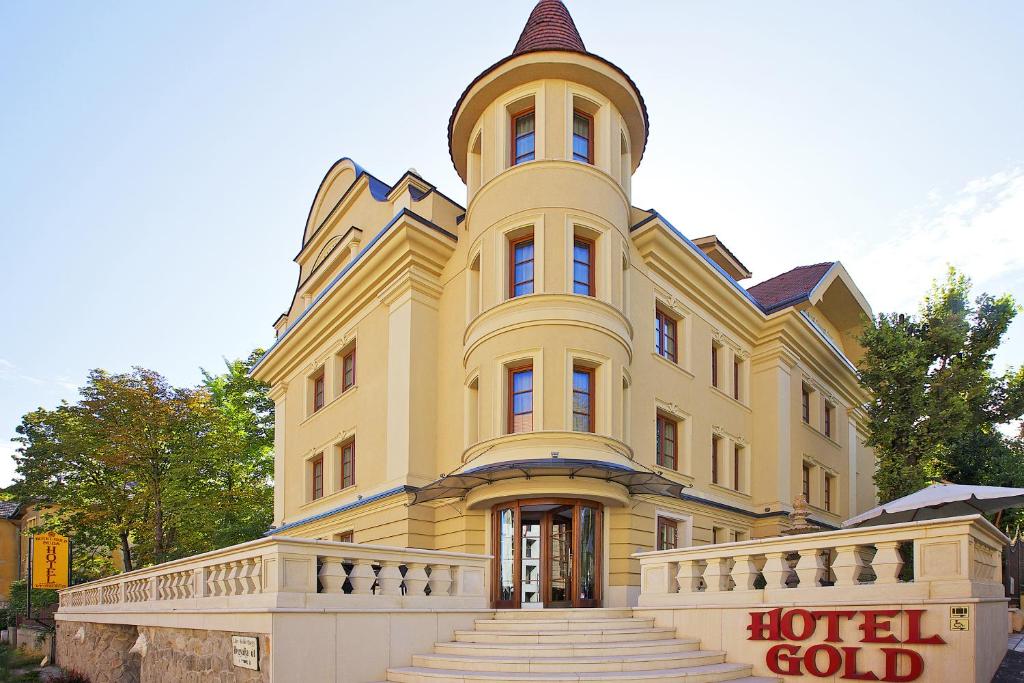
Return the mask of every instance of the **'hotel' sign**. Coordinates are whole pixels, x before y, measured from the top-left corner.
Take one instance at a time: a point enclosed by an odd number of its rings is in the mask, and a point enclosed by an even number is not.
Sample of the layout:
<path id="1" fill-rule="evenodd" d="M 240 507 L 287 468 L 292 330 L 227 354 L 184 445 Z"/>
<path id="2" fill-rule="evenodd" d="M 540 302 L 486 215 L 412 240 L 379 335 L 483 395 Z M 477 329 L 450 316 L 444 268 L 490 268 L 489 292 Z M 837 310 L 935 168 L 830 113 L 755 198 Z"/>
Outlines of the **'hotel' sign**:
<path id="1" fill-rule="evenodd" d="M 750 612 L 749 641 L 781 641 L 766 652 L 766 665 L 771 672 L 783 676 L 807 675 L 824 678 L 839 675 L 843 680 L 877 681 L 903 683 L 919 679 L 924 669 L 924 661 L 920 653 L 898 645 L 921 645 L 946 644 L 940 635 L 923 635 L 921 621 L 925 610 L 876 609 L 872 610 L 817 610 L 776 608 L 768 612 Z M 884 672 L 862 671 L 858 657 L 864 644 L 881 644 L 879 651 L 884 655 Z M 840 634 L 840 625 L 843 621 L 856 623 L 861 634 L 855 646 L 846 645 Z M 901 640 L 892 632 L 892 619 L 905 614 L 908 638 Z M 803 643 L 812 638 L 820 621 L 827 629 L 824 641 L 804 648 Z M 901 662 L 905 667 L 901 674 Z"/>

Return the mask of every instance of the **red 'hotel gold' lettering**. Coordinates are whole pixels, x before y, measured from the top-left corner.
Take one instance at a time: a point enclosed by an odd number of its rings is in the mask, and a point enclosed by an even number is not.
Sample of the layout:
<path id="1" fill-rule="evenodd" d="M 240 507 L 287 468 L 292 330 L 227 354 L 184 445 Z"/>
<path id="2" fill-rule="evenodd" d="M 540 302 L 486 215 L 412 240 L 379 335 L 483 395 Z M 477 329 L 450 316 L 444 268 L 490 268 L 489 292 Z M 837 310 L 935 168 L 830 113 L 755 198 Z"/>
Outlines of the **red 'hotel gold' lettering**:
<path id="1" fill-rule="evenodd" d="M 881 678 L 874 672 L 858 670 L 858 656 L 863 647 L 836 647 L 830 644 L 844 642 L 840 634 L 841 619 L 853 619 L 860 615 L 861 623 L 856 627 L 862 634 L 860 643 L 900 644 L 901 640 L 892 631 L 892 619 L 902 614 L 906 615 L 908 637 L 902 644 L 944 644 L 942 637 L 937 634 L 926 636 L 922 634 L 922 620 L 925 610 L 850 610 L 816 611 L 776 608 L 767 612 L 750 612 L 749 640 L 774 641 L 806 641 L 814 635 L 818 620 L 824 621 L 826 628 L 826 642 L 811 645 L 804 652 L 801 645 L 785 642 L 774 645 L 766 652 L 766 665 L 772 673 L 783 676 L 797 676 L 805 674 L 817 677 L 830 677 L 842 672 L 840 678 L 844 680 L 867 681 L 882 681 L 888 683 L 906 683 L 918 679 L 924 671 L 924 660 L 919 652 L 903 648 L 884 647 L 879 650 L 884 655 L 884 673 Z M 906 661 L 906 673 L 899 674 L 901 657 Z"/>

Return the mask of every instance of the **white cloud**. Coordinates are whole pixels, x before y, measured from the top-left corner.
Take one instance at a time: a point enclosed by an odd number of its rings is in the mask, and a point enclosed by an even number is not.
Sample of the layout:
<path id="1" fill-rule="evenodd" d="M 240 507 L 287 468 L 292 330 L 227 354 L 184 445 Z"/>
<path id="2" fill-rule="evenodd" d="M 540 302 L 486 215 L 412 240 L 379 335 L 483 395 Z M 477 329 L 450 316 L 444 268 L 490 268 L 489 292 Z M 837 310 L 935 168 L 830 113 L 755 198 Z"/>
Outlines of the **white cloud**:
<path id="1" fill-rule="evenodd" d="M 1017 168 L 968 181 L 958 193 L 944 196 L 935 191 L 930 192 L 925 206 L 897 220 L 888 232 L 891 236 L 865 248 L 852 248 L 850 244 L 840 252 L 848 256 L 844 260 L 876 311 L 914 310 L 931 281 L 942 276 L 947 266 L 954 265 L 971 277 L 978 288 L 985 288 L 987 284 L 1010 277 L 1024 276 L 1024 168 Z"/>

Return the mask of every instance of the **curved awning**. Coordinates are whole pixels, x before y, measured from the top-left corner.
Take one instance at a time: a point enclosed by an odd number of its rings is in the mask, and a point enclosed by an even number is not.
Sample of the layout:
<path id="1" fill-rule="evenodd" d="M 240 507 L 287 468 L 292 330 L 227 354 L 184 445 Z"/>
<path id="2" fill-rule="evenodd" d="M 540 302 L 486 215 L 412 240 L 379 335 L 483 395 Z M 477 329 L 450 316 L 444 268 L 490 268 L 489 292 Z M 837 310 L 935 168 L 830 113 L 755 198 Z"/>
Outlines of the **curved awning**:
<path id="1" fill-rule="evenodd" d="M 660 495 L 678 498 L 685 486 L 653 472 L 636 470 L 617 464 L 600 461 L 552 458 L 544 459 L 508 461 L 483 466 L 445 476 L 430 484 L 417 489 L 410 504 L 422 503 L 438 499 L 463 497 L 471 490 L 479 486 L 516 478 L 555 477 L 584 477 L 621 484 L 633 495 L 641 494 Z"/>

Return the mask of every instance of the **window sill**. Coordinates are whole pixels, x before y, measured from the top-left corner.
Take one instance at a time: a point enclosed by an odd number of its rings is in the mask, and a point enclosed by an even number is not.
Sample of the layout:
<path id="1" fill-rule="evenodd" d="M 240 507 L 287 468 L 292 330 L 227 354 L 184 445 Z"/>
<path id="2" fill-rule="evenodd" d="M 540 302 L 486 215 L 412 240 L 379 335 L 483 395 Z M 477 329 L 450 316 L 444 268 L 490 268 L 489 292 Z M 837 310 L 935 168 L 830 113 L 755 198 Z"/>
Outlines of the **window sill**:
<path id="1" fill-rule="evenodd" d="M 691 379 L 695 378 L 694 374 L 682 366 L 677 362 L 675 362 L 663 356 L 655 351 L 651 351 L 651 355 L 659 362 L 677 370 Z"/>
<path id="2" fill-rule="evenodd" d="M 316 499 L 307 502 L 300 506 L 299 510 L 305 510 L 335 498 L 341 498 L 343 494 L 352 494 L 356 492 L 358 484 L 354 484 L 352 485 L 327 494 Z"/>
<path id="3" fill-rule="evenodd" d="M 808 423 L 801 420 L 801 424 L 808 430 L 830 445 L 838 450 L 842 449 L 841 444 L 836 441 Z"/>
<path id="4" fill-rule="evenodd" d="M 669 479 L 690 486 L 695 482 L 693 477 L 678 470 L 672 469 L 662 465 L 655 464 L 652 468 L 659 471 L 662 475 Z"/>
<path id="5" fill-rule="evenodd" d="M 351 387 L 332 399 L 331 401 L 326 403 L 318 410 L 310 414 L 298 423 L 300 427 L 311 421 L 325 412 L 327 408 L 355 393 L 358 388 L 358 384 L 356 384 Z"/>
<path id="6" fill-rule="evenodd" d="M 742 408 L 748 412 L 753 412 L 747 403 L 735 398 L 730 394 L 717 387 L 712 384 L 710 387 L 714 393 L 734 404 Z"/>
<path id="7" fill-rule="evenodd" d="M 712 490 L 723 494 L 727 494 L 736 497 L 740 497 L 749 500 L 752 498 L 751 494 L 745 492 L 741 490 L 737 490 L 720 484 L 710 483 L 709 486 Z"/>

